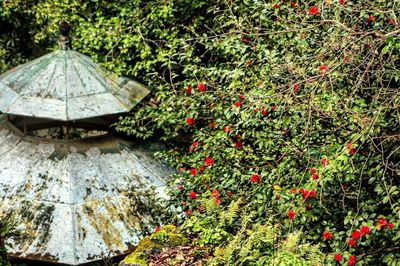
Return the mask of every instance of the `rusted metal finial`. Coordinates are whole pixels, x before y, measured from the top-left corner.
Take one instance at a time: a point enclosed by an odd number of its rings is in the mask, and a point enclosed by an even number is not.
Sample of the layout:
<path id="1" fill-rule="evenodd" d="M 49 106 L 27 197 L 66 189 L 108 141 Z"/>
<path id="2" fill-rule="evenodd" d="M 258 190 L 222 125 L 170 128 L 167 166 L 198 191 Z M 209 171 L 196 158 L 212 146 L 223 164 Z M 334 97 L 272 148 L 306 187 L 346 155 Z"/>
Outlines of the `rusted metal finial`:
<path id="1" fill-rule="evenodd" d="M 71 45 L 71 38 L 69 37 L 69 33 L 71 29 L 71 26 L 66 21 L 62 21 L 59 26 L 59 29 L 61 33 L 61 35 L 59 39 L 59 43 L 62 50 L 68 50 L 72 48 Z"/>

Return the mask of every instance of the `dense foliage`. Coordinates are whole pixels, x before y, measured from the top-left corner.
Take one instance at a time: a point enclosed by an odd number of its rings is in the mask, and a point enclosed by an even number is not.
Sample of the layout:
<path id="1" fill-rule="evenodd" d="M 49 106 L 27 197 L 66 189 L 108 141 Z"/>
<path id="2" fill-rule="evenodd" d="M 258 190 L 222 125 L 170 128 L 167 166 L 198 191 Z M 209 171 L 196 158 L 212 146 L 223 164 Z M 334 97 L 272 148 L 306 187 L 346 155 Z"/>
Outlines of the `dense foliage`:
<path id="1" fill-rule="evenodd" d="M 1 1 L 0 18 L 0 71 L 57 48 L 57 24 L 64 19 L 73 24 L 73 48 L 104 64 L 105 68 L 141 81 L 152 89 L 152 95 L 117 124 L 117 129 L 130 135 L 145 139 L 155 137 L 174 144 L 172 149 L 161 155 L 182 172 L 172 178 L 170 186 L 171 204 L 181 209 L 184 214 L 173 218 L 179 221 L 195 214 L 203 229 L 199 230 L 199 244 L 219 249 L 226 247 L 241 232 L 239 226 L 224 228 L 215 225 L 219 212 L 206 212 L 201 199 L 213 199 L 222 211 L 233 201 L 240 200 L 243 212 L 252 214 L 253 227 L 281 225 L 277 246 L 286 236 L 296 235 L 300 244 L 317 244 L 325 255 L 325 264 L 358 262 L 373 265 L 400 263 L 400 180 L 400 129 L 400 74 L 399 1 L 353 1 L 347 0 L 301 1 L 215 0 L 115 1 L 41 0 L 35 1 Z M 259 254 L 267 254 L 270 248 L 267 244 Z"/>

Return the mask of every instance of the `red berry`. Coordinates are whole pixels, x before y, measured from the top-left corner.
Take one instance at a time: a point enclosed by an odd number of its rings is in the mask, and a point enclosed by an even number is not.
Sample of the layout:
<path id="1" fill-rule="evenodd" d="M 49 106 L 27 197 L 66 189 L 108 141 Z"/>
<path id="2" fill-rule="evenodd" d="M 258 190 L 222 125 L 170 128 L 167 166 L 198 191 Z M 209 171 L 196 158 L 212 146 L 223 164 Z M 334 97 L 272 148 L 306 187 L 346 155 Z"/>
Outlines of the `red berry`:
<path id="1" fill-rule="evenodd" d="M 190 153 L 191 152 L 197 147 L 198 147 L 199 143 L 198 141 L 194 141 L 189 147 L 188 149 Z"/>
<path id="2" fill-rule="evenodd" d="M 382 217 L 378 219 L 377 224 L 379 227 L 386 228 L 384 227 L 388 226 L 388 224 L 387 220 L 383 217 Z"/>
<path id="3" fill-rule="evenodd" d="M 189 193 L 190 198 L 193 199 L 197 199 L 197 194 L 193 191 Z"/>
<path id="4" fill-rule="evenodd" d="M 223 129 L 224 132 L 230 132 L 231 130 L 229 126 L 225 126 Z"/>
<path id="5" fill-rule="evenodd" d="M 214 198 L 218 198 L 219 196 L 219 191 L 216 189 L 214 189 L 211 194 L 212 197 Z"/>
<path id="6" fill-rule="evenodd" d="M 188 94 L 191 94 L 192 90 L 192 86 L 190 85 L 188 85 L 185 92 Z"/>
<path id="7" fill-rule="evenodd" d="M 361 235 L 360 231 L 356 230 L 354 231 L 353 231 L 351 235 L 354 240 L 359 240 L 361 236 Z"/>
<path id="8" fill-rule="evenodd" d="M 352 155 L 356 154 L 357 150 L 355 148 L 351 148 L 350 150 L 349 148 L 349 153 Z"/>
<path id="9" fill-rule="evenodd" d="M 295 93 L 297 93 L 299 89 L 299 85 L 298 84 L 294 84 L 293 87 L 294 94 Z"/>
<path id="10" fill-rule="evenodd" d="M 327 158 L 323 158 L 322 157 L 321 162 L 324 166 L 328 165 L 328 163 L 329 163 Z"/>
<path id="11" fill-rule="evenodd" d="M 194 168 L 193 167 L 190 171 L 190 174 L 193 176 L 195 176 L 197 172 L 198 171 Z"/>
<path id="12" fill-rule="evenodd" d="M 316 168 L 312 168 L 308 171 L 310 171 L 310 175 L 311 173 L 312 175 L 317 173 L 317 169 Z"/>
<path id="13" fill-rule="evenodd" d="M 352 247 L 356 247 L 357 245 L 356 240 L 352 239 L 349 239 L 348 242 L 349 246 Z"/>
<path id="14" fill-rule="evenodd" d="M 205 84 L 201 83 L 200 82 L 197 86 L 198 91 L 203 92 L 207 89 L 206 88 Z"/>
<path id="15" fill-rule="evenodd" d="M 260 181 L 260 176 L 256 174 L 253 174 L 250 179 L 251 182 L 254 183 L 259 183 Z"/>
<path id="16" fill-rule="evenodd" d="M 366 235 L 371 233 L 371 231 L 369 227 L 364 225 L 363 224 L 360 228 L 360 232 L 362 236 Z"/>
<path id="17" fill-rule="evenodd" d="M 263 116 L 267 116 L 268 114 L 268 110 L 263 109 L 262 111 L 261 109 L 261 113 Z"/>
<path id="18" fill-rule="evenodd" d="M 214 160 L 210 157 L 206 157 L 204 161 L 204 165 L 207 166 L 211 166 L 214 162 Z"/>
<path id="19" fill-rule="evenodd" d="M 375 18 L 373 15 L 369 15 L 366 19 L 367 22 L 372 22 L 376 19 Z"/>
<path id="20" fill-rule="evenodd" d="M 215 201 L 216 205 L 219 206 L 220 206 L 221 202 L 219 198 L 216 198 Z"/>
<path id="21" fill-rule="evenodd" d="M 347 265 L 350 266 L 354 266 L 356 263 L 356 257 L 352 255 L 350 256 L 349 256 Z"/>
<path id="22" fill-rule="evenodd" d="M 236 148 L 241 149 L 243 146 L 241 142 L 239 141 L 235 142 L 235 144 Z"/>
<path id="23" fill-rule="evenodd" d="M 310 196 L 310 192 L 309 191 L 304 189 L 302 193 L 303 200 L 304 199 L 306 199 Z"/>
<path id="24" fill-rule="evenodd" d="M 309 15 L 314 15 L 318 14 L 318 8 L 315 6 L 311 6 L 308 11 Z"/>
<path id="25" fill-rule="evenodd" d="M 294 218 L 296 214 L 295 211 L 291 210 L 289 210 L 287 214 L 288 215 L 288 219 L 293 219 Z"/>
<path id="26" fill-rule="evenodd" d="M 187 117 L 189 118 L 186 118 L 186 123 L 189 125 L 194 125 L 195 124 L 195 120 L 191 118 Z"/>
<path id="27" fill-rule="evenodd" d="M 319 67 L 320 75 L 323 75 L 329 71 L 326 65 L 322 65 Z"/>
<path id="28" fill-rule="evenodd" d="M 326 231 L 325 230 L 322 234 L 323 238 L 326 240 L 332 240 L 332 234 L 330 232 Z"/>
<path id="29" fill-rule="evenodd" d="M 191 144 L 193 147 L 197 147 L 199 145 L 199 141 L 195 141 Z"/>

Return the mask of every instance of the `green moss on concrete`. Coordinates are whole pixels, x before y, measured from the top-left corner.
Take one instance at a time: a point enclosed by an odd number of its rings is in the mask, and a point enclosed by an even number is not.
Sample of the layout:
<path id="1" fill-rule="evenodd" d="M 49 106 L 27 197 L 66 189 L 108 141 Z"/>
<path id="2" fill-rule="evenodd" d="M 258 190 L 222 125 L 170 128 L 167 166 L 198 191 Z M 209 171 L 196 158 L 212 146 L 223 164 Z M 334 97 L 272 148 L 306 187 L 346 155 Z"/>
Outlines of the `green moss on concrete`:
<path id="1" fill-rule="evenodd" d="M 147 265 L 147 259 L 149 254 L 153 249 L 158 248 L 158 249 L 162 247 L 163 246 L 159 243 L 152 241 L 150 237 L 146 237 L 139 241 L 139 242 L 134 252 L 127 256 L 120 264 L 121 265 L 138 266 Z"/>
<path id="2" fill-rule="evenodd" d="M 176 233 L 177 231 L 177 230 L 176 226 L 172 225 L 166 225 L 162 227 L 161 226 L 160 231 L 164 231 L 168 233 Z"/>
<path id="3" fill-rule="evenodd" d="M 187 244 L 188 240 L 187 239 L 184 235 L 180 234 L 175 226 L 171 225 L 168 225 L 161 227 L 159 231 L 155 233 L 153 233 L 150 237 L 153 241 L 158 243 L 163 244 L 163 246 L 173 247 Z"/>
<path id="4" fill-rule="evenodd" d="M 167 242 L 168 246 L 173 246 L 171 247 L 186 245 L 188 243 L 188 239 L 184 236 L 181 234 L 175 234 L 171 233 L 168 235 L 168 239 Z"/>
<path id="5" fill-rule="evenodd" d="M 151 240 L 150 237 L 146 237 L 139 241 L 139 243 L 134 252 L 127 256 L 126 255 L 125 259 L 118 265 L 123 266 L 127 265 L 132 266 L 138 266 L 147 265 L 147 260 L 149 256 L 151 251 L 155 249 L 159 249 L 163 246 L 162 245 L 158 243 Z"/>
<path id="6" fill-rule="evenodd" d="M 188 243 L 188 239 L 183 235 L 178 232 L 175 226 L 171 225 L 167 225 L 162 227 L 161 227 L 159 231 L 151 235 L 140 240 L 134 252 L 129 255 L 122 261 L 121 260 L 120 266 L 141 266 L 148 265 L 147 259 L 149 258 L 150 254 L 156 250 L 156 249 L 160 250 L 164 247 L 172 247 L 184 245 Z"/>

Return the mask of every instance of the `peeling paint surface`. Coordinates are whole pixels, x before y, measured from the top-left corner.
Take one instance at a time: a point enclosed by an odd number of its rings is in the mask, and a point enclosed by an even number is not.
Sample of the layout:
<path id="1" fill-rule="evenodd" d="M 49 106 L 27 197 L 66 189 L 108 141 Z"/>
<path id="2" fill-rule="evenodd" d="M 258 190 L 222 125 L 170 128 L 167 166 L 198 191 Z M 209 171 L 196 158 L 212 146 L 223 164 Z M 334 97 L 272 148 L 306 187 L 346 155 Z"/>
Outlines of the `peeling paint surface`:
<path id="1" fill-rule="evenodd" d="M 140 83 L 102 71 L 99 66 L 93 63 L 90 58 L 72 50 L 58 50 L 13 69 L 0 76 L 0 111 L 9 114 L 45 118 L 66 121 L 82 119 L 111 114 L 128 112 L 150 92 Z"/>
<path id="2" fill-rule="evenodd" d="M 145 227 L 150 225 L 153 219 L 151 193 L 165 199 L 164 187 L 166 180 L 171 173 L 170 168 L 154 159 L 152 154 L 161 147 L 156 144 L 138 144 L 110 136 L 94 140 L 64 141 L 40 141 L 34 138 L 17 134 L 3 122 L 0 128 L 0 216 L 12 212 L 19 225 L 20 236 L 8 240 L 7 244 L 11 254 L 23 258 L 34 258 L 72 265 L 76 265 L 127 252 L 130 247 L 136 245 Z"/>

